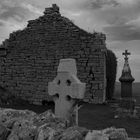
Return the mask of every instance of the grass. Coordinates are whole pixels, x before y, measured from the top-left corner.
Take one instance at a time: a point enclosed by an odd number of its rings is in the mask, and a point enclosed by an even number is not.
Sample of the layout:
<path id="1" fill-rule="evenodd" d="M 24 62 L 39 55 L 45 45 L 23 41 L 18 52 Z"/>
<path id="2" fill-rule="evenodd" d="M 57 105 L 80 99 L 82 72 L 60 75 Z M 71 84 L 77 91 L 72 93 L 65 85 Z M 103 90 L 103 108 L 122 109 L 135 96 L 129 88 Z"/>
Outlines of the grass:
<path id="1" fill-rule="evenodd" d="M 135 137 L 140 138 L 140 119 L 129 119 L 131 118 L 114 119 L 114 108 L 112 108 L 108 105 L 100 105 L 86 104 L 79 112 L 79 125 L 82 126 L 83 126 L 89 129 L 102 129 L 113 126 L 117 128 L 125 128 L 130 138 L 131 137 Z"/>
<path id="2" fill-rule="evenodd" d="M 133 86 L 132 90 L 133 88 L 132 92 L 132 96 L 136 99 L 136 102 L 139 106 L 140 104 L 140 83 L 133 83 Z M 121 90 L 121 84 L 118 82 L 116 82 L 115 88 L 115 92 L 114 96 L 116 97 L 120 97 L 121 95 L 120 96 Z"/>
<path id="3" fill-rule="evenodd" d="M 129 136 L 129 137 L 133 137 L 140 138 L 140 119 L 132 119 L 128 118 L 122 119 L 114 119 L 114 109 L 108 105 L 100 105 L 88 104 L 84 104 L 82 108 L 79 111 L 79 126 L 85 127 L 92 130 L 94 129 L 98 130 L 113 126 L 117 128 L 124 128 L 126 129 Z M 41 113 L 49 109 L 54 109 L 54 107 L 52 106 L 43 106 L 29 105 L 26 105 L 22 106 L 10 106 L 10 108 L 19 109 L 27 109 L 35 111 L 37 113 Z M 9 108 L 9 106 L 3 106 L 1 107 L 8 108 Z"/>

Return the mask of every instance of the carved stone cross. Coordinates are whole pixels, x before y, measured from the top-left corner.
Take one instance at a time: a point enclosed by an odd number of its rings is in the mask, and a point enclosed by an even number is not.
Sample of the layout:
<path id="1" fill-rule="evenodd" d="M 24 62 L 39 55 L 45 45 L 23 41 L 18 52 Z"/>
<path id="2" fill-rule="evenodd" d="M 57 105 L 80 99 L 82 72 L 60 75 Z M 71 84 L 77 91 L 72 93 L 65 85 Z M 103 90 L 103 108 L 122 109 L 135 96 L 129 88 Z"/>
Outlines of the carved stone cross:
<path id="1" fill-rule="evenodd" d="M 130 51 L 129 53 L 128 50 L 125 50 L 125 52 L 121 54 L 125 56 L 125 58 L 123 59 L 128 60 L 128 55 L 131 55 Z"/>
<path id="2" fill-rule="evenodd" d="M 48 93 L 53 96 L 53 99 L 55 103 L 55 115 L 57 116 L 65 119 L 71 121 L 71 116 L 76 106 L 76 102 L 78 99 L 82 99 L 84 98 L 85 88 L 86 84 L 85 83 L 81 83 L 79 79 L 78 80 L 76 73 L 77 75 L 76 63 L 74 59 L 61 59 L 59 64 L 56 78 L 51 82 L 49 82 L 48 87 Z"/>

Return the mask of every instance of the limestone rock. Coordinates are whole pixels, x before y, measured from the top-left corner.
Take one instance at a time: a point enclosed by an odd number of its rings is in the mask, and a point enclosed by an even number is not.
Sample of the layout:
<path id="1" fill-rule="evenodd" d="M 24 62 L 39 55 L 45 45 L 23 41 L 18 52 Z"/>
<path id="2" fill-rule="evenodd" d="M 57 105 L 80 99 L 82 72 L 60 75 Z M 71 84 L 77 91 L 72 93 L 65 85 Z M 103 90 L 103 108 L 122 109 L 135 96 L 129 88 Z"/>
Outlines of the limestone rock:
<path id="1" fill-rule="evenodd" d="M 102 133 L 102 131 L 96 130 L 91 131 L 93 132 L 88 132 L 88 133 L 85 138 L 85 140 L 109 140 L 108 136 L 107 135 Z"/>
<path id="2" fill-rule="evenodd" d="M 38 127 L 45 124 L 46 123 L 47 123 L 49 127 L 50 124 L 50 127 L 56 127 L 57 126 L 58 127 L 65 128 L 66 126 L 65 120 L 61 120 L 63 119 L 57 117 L 53 114 L 51 110 L 47 110 L 49 111 L 45 111 L 44 113 L 40 114 L 35 117 L 34 117 L 33 121 L 34 125 L 36 125 Z"/>
<path id="3" fill-rule="evenodd" d="M 8 135 L 10 134 L 10 131 L 4 126 L 0 124 L 0 140 L 6 140 Z"/>
<path id="4" fill-rule="evenodd" d="M 5 124 L 9 122 L 11 120 L 15 120 L 19 118 L 31 120 L 35 115 L 36 117 L 36 113 L 32 111 L 26 110 L 21 110 L 7 109 L 0 109 L 0 123 L 4 123 Z"/>
<path id="5" fill-rule="evenodd" d="M 128 136 L 126 130 L 123 128 L 121 128 L 117 129 L 112 127 L 110 128 L 105 129 L 104 128 L 103 133 L 108 135 L 109 139 L 110 140 L 127 140 L 128 138 Z"/>
<path id="6" fill-rule="evenodd" d="M 75 129 L 72 128 L 74 127 L 71 127 L 67 129 L 67 130 L 63 132 L 61 136 L 61 140 L 83 140 L 82 134 L 80 132 Z"/>
<path id="7" fill-rule="evenodd" d="M 112 132 L 109 136 L 110 140 L 127 140 L 128 138 L 127 134 L 125 130 L 126 129 L 116 129 L 116 131 Z"/>
<path id="8" fill-rule="evenodd" d="M 28 120 L 22 119 L 20 119 L 15 122 L 11 131 L 11 133 L 8 137 L 7 140 L 11 140 L 15 138 L 28 140 L 33 140 L 34 136 L 35 137 L 37 130 L 36 126 L 34 126 L 32 122 Z"/>
<path id="9" fill-rule="evenodd" d="M 62 132 L 60 136 L 59 134 L 56 138 L 56 139 L 67 140 L 83 140 L 88 131 L 88 129 L 76 126 L 71 127 L 67 128 L 64 132 L 63 130 L 63 134 Z"/>
<path id="10" fill-rule="evenodd" d="M 38 127 L 38 135 L 37 135 L 35 140 L 43 140 L 48 139 L 55 140 L 59 138 L 59 137 L 63 132 L 66 128 L 66 127 L 65 123 L 64 123 L 60 121 L 60 122 L 55 121 L 53 122 L 48 122 L 43 124 Z"/>
<path id="11" fill-rule="evenodd" d="M 27 110 L 22 110 L 6 109 L 0 109 L 0 138 L 3 138 L 1 140 L 19 140 L 20 138 L 24 140 L 32 140 L 33 138 L 36 134 L 36 127 L 33 123 L 33 118 L 37 116 L 37 114 L 31 111 Z"/>
<path id="12" fill-rule="evenodd" d="M 41 114 L 37 114 L 31 111 L 25 110 L 2 109 L 1 109 L 0 110 L 0 140 L 127 140 L 128 136 L 125 129 L 121 128 L 118 129 L 113 127 L 102 130 L 97 130 L 89 131 L 88 129 L 76 126 L 71 127 L 67 127 L 65 120 L 63 120 L 55 116 L 51 111 L 47 111 Z"/>
<path id="13" fill-rule="evenodd" d="M 85 140 L 127 140 L 128 138 L 128 136 L 126 130 L 122 128 L 116 129 L 118 128 L 110 127 L 112 128 L 108 128 L 103 130 L 93 130 L 92 132 L 88 132 L 88 133 L 85 138 Z"/>
<path id="14" fill-rule="evenodd" d="M 51 140 L 55 140 L 55 138 L 54 138 L 56 133 L 55 129 L 52 128 L 47 126 L 45 123 L 43 126 L 39 127 L 38 132 L 38 134 L 35 140 L 43 140 L 47 139 Z"/>

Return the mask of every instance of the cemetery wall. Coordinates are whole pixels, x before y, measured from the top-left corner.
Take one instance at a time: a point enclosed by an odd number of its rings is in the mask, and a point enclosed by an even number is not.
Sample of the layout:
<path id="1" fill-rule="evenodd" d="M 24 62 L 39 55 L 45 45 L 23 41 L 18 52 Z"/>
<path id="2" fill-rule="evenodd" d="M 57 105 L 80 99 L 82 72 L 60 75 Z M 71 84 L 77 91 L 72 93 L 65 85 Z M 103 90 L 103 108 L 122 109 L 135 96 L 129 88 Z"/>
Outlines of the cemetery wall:
<path id="1" fill-rule="evenodd" d="M 3 56 L 0 57 L 0 85 L 8 90 L 12 93 L 14 93 L 18 96 L 29 101 L 34 104 L 40 104 L 44 100 L 49 100 L 51 99 L 47 92 L 48 82 L 52 81 L 55 78 L 59 61 L 60 59 L 67 58 L 72 58 L 76 59 L 78 72 L 78 77 L 81 81 L 86 83 L 86 90 L 85 101 L 89 102 L 98 103 L 102 103 L 104 99 L 105 93 L 105 81 L 106 77 L 105 66 L 105 59 L 106 47 L 105 42 L 106 38 L 104 34 L 96 32 L 92 34 L 85 31 L 76 26 L 74 23 L 60 14 L 59 9 L 55 4 L 51 8 L 46 8 L 43 15 L 37 19 L 28 21 L 28 25 L 25 29 L 14 32 L 10 34 L 9 39 L 6 39 L 1 46 L 1 48 L 5 48 L 6 52 Z"/>

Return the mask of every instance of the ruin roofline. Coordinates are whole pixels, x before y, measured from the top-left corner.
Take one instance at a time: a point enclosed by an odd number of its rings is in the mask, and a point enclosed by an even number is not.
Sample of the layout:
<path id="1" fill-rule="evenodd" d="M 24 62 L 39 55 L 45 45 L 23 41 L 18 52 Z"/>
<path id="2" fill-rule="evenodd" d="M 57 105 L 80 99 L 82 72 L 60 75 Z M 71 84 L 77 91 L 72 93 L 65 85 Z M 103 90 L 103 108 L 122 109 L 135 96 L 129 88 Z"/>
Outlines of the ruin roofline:
<path id="1" fill-rule="evenodd" d="M 95 32 L 91 33 L 87 31 L 86 31 L 83 29 L 74 24 L 72 20 L 68 19 L 68 18 L 61 15 L 58 5 L 54 4 L 52 4 L 52 7 L 45 8 L 45 11 L 43 12 L 44 14 L 45 15 L 41 16 L 35 20 L 29 20 L 28 23 L 27 27 L 31 25 L 29 24 L 35 23 L 37 21 L 41 20 L 41 18 L 49 16 L 47 17 L 51 16 L 52 18 L 53 16 L 57 18 L 58 17 L 63 20 L 66 24 L 71 26 L 75 26 L 75 30 L 76 28 L 80 30 L 82 31 L 80 32 L 83 32 L 90 36 L 97 37 L 101 37 L 106 39 L 106 35 L 100 32 L 93 31 Z"/>
<path id="2" fill-rule="evenodd" d="M 43 15 L 38 18 L 34 20 L 29 20 L 27 26 L 28 27 L 24 27 L 26 28 L 20 30 L 14 31 L 13 32 L 9 34 L 9 38 L 4 40 L 2 43 L 1 45 L 0 43 L 0 48 L 7 48 L 9 40 L 12 40 L 13 42 L 12 38 L 20 33 L 32 28 L 33 30 L 34 25 L 37 24 L 41 24 L 42 21 L 46 19 L 46 22 L 48 18 L 52 17 L 51 21 L 52 20 L 54 20 L 55 23 L 55 20 L 60 20 L 60 21 L 65 23 L 65 24 L 68 28 L 68 30 L 73 30 L 71 31 L 79 32 L 79 34 L 84 34 L 82 35 L 88 37 L 85 39 L 90 38 L 96 39 L 103 38 L 101 39 L 106 40 L 106 35 L 102 33 L 98 32 L 95 32 L 91 33 L 87 31 L 86 31 L 83 29 L 74 24 L 73 21 L 63 16 L 61 16 L 59 9 L 59 8 L 56 4 L 52 4 L 52 7 L 46 8 L 45 7 L 44 15 Z"/>

